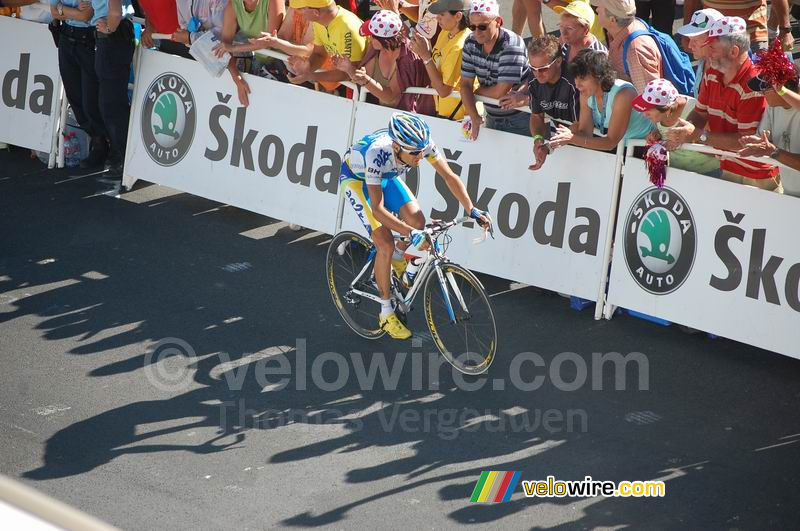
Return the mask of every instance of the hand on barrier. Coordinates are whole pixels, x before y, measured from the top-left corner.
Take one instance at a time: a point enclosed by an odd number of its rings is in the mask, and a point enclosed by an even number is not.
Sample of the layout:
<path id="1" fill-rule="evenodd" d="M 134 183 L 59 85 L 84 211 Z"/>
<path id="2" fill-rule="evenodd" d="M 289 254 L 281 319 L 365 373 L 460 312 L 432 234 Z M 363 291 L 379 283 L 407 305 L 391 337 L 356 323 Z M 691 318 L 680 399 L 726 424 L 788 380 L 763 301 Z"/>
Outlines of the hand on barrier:
<path id="1" fill-rule="evenodd" d="M 189 32 L 185 29 L 181 29 L 174 32 L 172 36 L 173 41 L 189 45 L 191 45 Z"/>
<path id="2" fill-rule="evenodd" d="M 743 146 L 738 152 L 739 155 L 744 156 L 771 156 L 778 148 L 770 142 L 770 131 L 765 130 L 759 135 L 750 135 L 744 136 L 739 139 L 739 143 Z"/>
<path id="3" fill-rule="evenodd" d="M 220 42 L 214 46 L 212 50 L 214 55 L 219 58 L 222 58 L 226 52 L 229 52 L 233 51 L 231 45 L 227 43 Z"/>
<path id="4" fill-rule="evenodd" d="M 509 110 L 528 104 L 529 100 L 529 96 L 527 94 L 527 86 L 525 91 L 510 91 L 498 100 L 502 109 Z"/>
<path id="5" fill-rule="evenodd" d="M 691 123 L 681 118 L 676 126 L 670 129 L 667 133 L 666 146 L 668 150 L 672 150 L 676 149 L 681 145 L 690 141 L 690 137 L 695 133 L 695 126 Z"/>
<path id="6" fill-rule="evenodd" d="M 353 80 L 355 73 L 355 67 L 348 57 L 341 55 L 337 54 L 332 57 L 332 63 L 335 68 L 345 73 Z"/>
<path id="7" fill-rule="evenodd" d="M 238 96 L 240 104 L 245 107 L 249 106 L 249 95 L 251 91 L 249 86 L 245 79 L 240 74 L 234 80 L 237 87 Z"/>
<path id="8" fill-rule="evenodd" d="M 140 40 L 141 45 L 146 48 L 154 48 L 155 44 L 152 38 L 152 32 L 149 27 L 145 27 L 142 31 L 141 35 Z M 82 1 L 80 5 L 85 5 Z"/>
<path id="9" fill-rule="evenodd" d="M 277 30 L 273 30 L 272 34 L 264 32 L 262 32 L 258 38 L 252 38 L 248 39 L 249 43 L 254 46 L 254 50 L 261 49 L 266 49 L 271 48 L 277 43 L 279 39 L 277 36 Z"/>
<path id="10" fill-rule="evenodd" d="M 556 132 L 551 136 L 549 145 L 554 149 L 561 146 L 566 145 L 570 143 L 574 136 L 572 130 L 562 124 L 559 124 L 556 129 Z"/>
<path id="11" fill-rule="evenodd" d="M 542 167 L 552 149 L 549 141 L 545 140 L 541 135 L 537 135 L 534 140 L 533 155 L 534 153 L 535 160 L 534 164 L 529 165 L 528 169 L 531 171 L 536 171 Z"/>
<path id="12" fill-rule="evenodd" d="M 483 123 L 483 119 L 478 115 L 470 116 L 471 120 L 470 128 L 470 140 L 474 141 L 478 139 L 480 128 Z"/>

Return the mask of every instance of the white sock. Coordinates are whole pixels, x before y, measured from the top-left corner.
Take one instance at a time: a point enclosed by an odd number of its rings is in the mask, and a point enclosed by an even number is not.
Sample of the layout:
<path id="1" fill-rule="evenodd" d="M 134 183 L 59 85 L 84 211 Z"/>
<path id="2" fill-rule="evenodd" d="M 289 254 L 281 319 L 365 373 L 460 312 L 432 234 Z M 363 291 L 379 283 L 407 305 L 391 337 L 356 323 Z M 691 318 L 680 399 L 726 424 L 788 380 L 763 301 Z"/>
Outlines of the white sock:
<path id="1" fill-rule="evenodd" d="M 380 299 L 381 306 L 380 317 L 382 319 L 388 316 L 394 312 L 394 306 L 393 301 L 390 297 L 390 299 Z"/>

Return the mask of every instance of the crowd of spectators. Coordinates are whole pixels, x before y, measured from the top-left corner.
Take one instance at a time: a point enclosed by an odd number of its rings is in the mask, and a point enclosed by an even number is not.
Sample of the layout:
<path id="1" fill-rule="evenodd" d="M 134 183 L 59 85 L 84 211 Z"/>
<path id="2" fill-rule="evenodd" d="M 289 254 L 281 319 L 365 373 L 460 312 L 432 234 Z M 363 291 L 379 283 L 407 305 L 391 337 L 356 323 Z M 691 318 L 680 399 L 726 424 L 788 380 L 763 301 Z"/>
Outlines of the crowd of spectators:
<path id="1" fill-rule="evenodd" d="M 745 156 L 769 157 L 800 171 L 800 101 L 796 79 L 777 85 L 761 74 L 757 51 L 779 46 L 790 54 L 794 45 L 790 20 L 800 7 L 788 0 L 684 0 L 683 24 L 673 36 L 675 0 L 515 0 L 511 28 L 505 26 L 497 0 L 379 0 L 366 17 L 363 2 L 327 0 L 139 0 L 145 21 L 141 45 L 188 57 L 187 49 L 207 31 L 215 35 L 217 55 L 232 54 L 227 68 L 243 106 L 253 97 L 243 72 L 346 96 L 346 81 L 363 87 L 375 103 L 421 114 L 471 122 L 470 139 L 477 140 L 483 127 L 532 137 L 533 170 L 541 169 L 552 151 L 566 144 L 609 152 L 621 141 L 637 139 L 663 143 L 671 153 L 669 165 L 736 182 L 782 193 L 781 171 L 777 165 L 741 158 Z M 103 14 L 120 8 L 125 22 L 130 0 L 0 0 L 0 7 L 19 17 L 24 7 L 32 18 L 48 15 L 65 23 L 59 54 L 63 77 L 81 78 L 65 91 L 78 119 L 99 147 L 95 157 L 121 156 L 116 125 L 122 116 L 110 118 L 97 109 L 109 76 L 96 68 L 88 50 L 77 49 L 75 39 L 94 27 L 92 36 L 111 35 L 121 26 L 120 18 Z M 547 34 L 540 18 L 545 6 L 559 14 L 558 35 Z M 685 143 L 705 144 L 731 155 L 710 155 L 680 148 Z M 261 49 L 273 49 L 288 55 L 287 63 L 252 53 Z M 433 88 L 431 95 L 406 92 L 409 87 Z M 527 44 L 520 34 L 527 20 L 532 36 Z M 48 6 L 34 15 L 29 6 Z M 155 33 L 172 38 L 153 39 Z"/>

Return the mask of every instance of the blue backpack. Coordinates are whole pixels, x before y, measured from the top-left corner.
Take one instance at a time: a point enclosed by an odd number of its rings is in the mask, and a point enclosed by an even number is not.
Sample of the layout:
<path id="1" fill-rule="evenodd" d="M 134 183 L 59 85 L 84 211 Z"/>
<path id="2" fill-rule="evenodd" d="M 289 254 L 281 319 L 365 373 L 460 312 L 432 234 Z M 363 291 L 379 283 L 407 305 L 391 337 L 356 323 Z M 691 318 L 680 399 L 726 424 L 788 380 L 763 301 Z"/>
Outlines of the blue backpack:
<path id="1" fill-rule="evenodd" d="M 681 94 L 691 95 L 695 84 L 695 73 L 687 54 L 680 50 L 672 37 L 653 28 L 642 20 L 637 18 L 647 29 L 635 31 L 628 36 L 623 45 L 623 58 L 626 74 L 630 76 L 627 60 L 628 48 L 632 40 L 642 35 L 649 35 L 655 40 L 661 55 L 664 78 L 670 81 Z"/>

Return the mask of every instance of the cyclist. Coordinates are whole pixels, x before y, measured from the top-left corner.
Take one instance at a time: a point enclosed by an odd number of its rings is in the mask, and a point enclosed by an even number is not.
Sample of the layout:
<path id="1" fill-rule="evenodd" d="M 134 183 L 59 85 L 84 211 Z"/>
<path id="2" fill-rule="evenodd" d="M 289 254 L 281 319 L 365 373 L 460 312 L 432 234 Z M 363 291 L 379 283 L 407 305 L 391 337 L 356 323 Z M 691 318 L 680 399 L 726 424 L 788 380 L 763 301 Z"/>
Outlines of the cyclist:
<path id="1" fill-rule="evenodd" d="M 409 244 L 399 244 L 400 249 L 396 248 L 392 231 L 408 236 L 423 261 L 426 255 L 425 218 L 415 197 L 400 177 L 410 168 L 419 166 L 423 158 L 430 163 L 465 209 L 487 231 L 492 220 L 487 213 L 475 208 L 461 180 L 452 170 L 431 138 L 429 126 L 418 116 L 405 112 L 396 112 L 391 117 L 389 127 L 364 136 L 344 154 L 340 182 L 346 197 L 370 236 L 377 249 L 374 265 L 374 272 L 381 299 L 379 325 L 394 339 L 408 339 L 413 334 L 397 317 L 394 311 L 395 303 L 391 297 L 390 281 L 392 265 L 401 274 L 406 266 L 402 250 Z"/>

